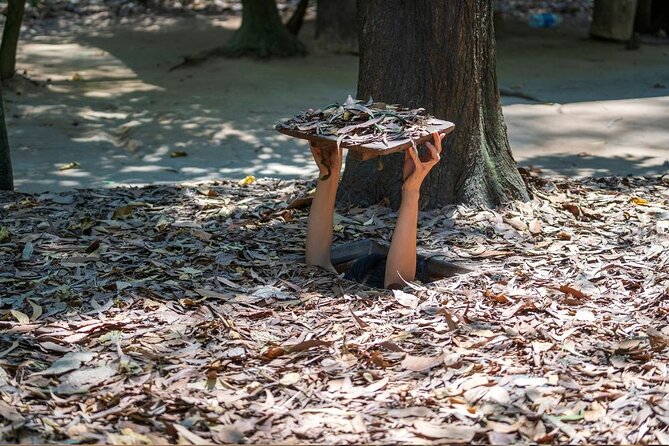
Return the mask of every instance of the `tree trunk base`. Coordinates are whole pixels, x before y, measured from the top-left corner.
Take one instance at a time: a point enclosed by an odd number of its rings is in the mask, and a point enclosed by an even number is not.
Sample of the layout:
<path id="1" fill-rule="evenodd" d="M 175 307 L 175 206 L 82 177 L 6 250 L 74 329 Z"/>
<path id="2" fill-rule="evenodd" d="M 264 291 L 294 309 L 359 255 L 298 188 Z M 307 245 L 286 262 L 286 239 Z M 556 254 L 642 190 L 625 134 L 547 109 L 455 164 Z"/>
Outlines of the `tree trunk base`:
<path id="1" fill-rule="evenodd" d="M 529 193 L 518 171 L 509 146 L 503 118 L 496 75 L 492 1 L 468 0 L 441 2 L 390 0 L 366 0 L 359 2 L 360 52 L 359 82 L 357 97 L 414 107 L 423 107 L 433 116 L 455 122 L 456 129 L 443 143 L 442 161 L 428 174 L 421 188 L 421 208 L 432 209 L 455 203 L 465 203 L 473 206 L 496 207 L 510 200 L 529 200 Z M 360 161 L 348 156 L 339 190 L 338 203 L 367 205 L 384 202 L 396 209 L 400 204 L 401 198 L 403 156 L 388 155 L 373 161 Z M 501 90 L 519 97 L 519 93 Z M 524 94 L 526 99 L 537 100 Z"/>

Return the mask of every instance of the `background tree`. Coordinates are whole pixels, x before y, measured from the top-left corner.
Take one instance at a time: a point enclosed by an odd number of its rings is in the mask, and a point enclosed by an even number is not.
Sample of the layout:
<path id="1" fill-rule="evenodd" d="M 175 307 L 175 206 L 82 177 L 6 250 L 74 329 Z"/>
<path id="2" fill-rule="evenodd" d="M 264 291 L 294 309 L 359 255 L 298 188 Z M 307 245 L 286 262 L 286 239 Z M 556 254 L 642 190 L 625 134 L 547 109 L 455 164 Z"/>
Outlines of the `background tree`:
<path id="1" fill-rule="evenodd" d="M 0 47 L 0 78 L 4 80 L 12 78 L 15 72 L 16 59 L 16 55 L 19 37 L 25 6 L 25 0 L 8 0 L 6 19 L 3 31 L 2 40 Z"/>
<path id="2" fill-rule="evenodd" d="M 316 24 L 316 39 L 322 47 L 339 52 L 358 52 L 357 0 L 318 0 L 316 5 L 317 9 Z"/>
<path id="3" fill-rule="evenodd" d="M 596 38 L 609 39 L 623 41 L 630 39 L 632 36 L 637 8 L 637 0 L 595 0 L 593 10 L 590 31 L 591 36 Z"/>
<path id="4" fill-rule="evenodd" d="M 309 2 L 309 0 L 300 0 L 295 10 L 288 21 L 286 23 L 286 28 L 294 35 L 298 35 L 300 30 L 302 26 Z"/>
<path id="5" fill-rule="evenodd" d="M 4 103 L 2 96 L 2 89 L 0 83 L 0 190 L 13 190 L 13 177 L 12 166 L 10 156 L 10 151 L 5 120 Z"/>
<path id="6" fill-rule="evenodd" d="M 278 12 L 275 0 L 242 0 L 243 9 L 242 16 L 242 25 L 233 35 L 230 40 L 220 51 L 227 56 L 237 57 L 249 54 L 254 54 L 260 57 L 269 57 L 273 56 L 284 57 L 306 54 L 305 47 L 283 24 Z"/>
<path id="7" fill-rule="evenodd" d="M 373 97 L 376 101 L 426 107 L 428 113 L 455 122 L 456 131 L 445 140 L 442 162 L 434 169 L 424 183 L 421 193 L 423 207 L 434 207 L 457 202 L 490 206 L 495 206 L 512 199 L 529 199 L 527 189 L 517 170 L 509 145 L 497 87 L 492 0 L 435 1 L 431 0 L 366 0 L 358 3 L 360 51 L 358 98 Z M 339 203 L 369 205 L 388 197 L 393 207 L 398 207 L 400 198 L 402 154 L 382 157 L 379 162 L 359 160 L 349 153 L 340 189 Z"/>

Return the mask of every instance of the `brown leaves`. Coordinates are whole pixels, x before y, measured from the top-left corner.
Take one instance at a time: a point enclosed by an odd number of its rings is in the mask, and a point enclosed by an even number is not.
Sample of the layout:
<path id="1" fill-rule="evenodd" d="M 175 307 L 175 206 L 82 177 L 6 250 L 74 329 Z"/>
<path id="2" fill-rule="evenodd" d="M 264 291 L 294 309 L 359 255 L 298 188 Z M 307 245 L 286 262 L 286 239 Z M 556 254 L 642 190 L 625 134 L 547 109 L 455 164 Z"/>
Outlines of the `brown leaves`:
<path id="1" fill-rule="evenodd" d="M 660 351 L 669 348 L 669 336 L 664 334 L 658 330 L 652 327 L 648 327 L 646 330 L 647 335 L 648 335 L 651 347 L 655 350 Z"/>
<path id="2" fill-rule="evenodd" d="M 405 292 L 401 290 L 392 290 L 393 294 L 399 304 L 405 307 L 413 309 L 417 307 L 419 300 L 416 296 Z"/>
<path id="3" fill-rule="evenodd" d="M 444 354 L 436 356 L 430 357 L 424 357 L 414 356 L 407 354 L 401 364 L 401 367 L 407 370 L 418 372 L 422 372 L 426 371 L 443 364 L 445 356 Z"/>
<path id="4" fill-rule="evenodd" d="M 286 345 L 281 347 L 270 347 L 263 355 L 268 359 L 273 359 L 277 358 L 286 354 L 302 352 L 313 348 L 322 347 L 328 347 L 333 344 L 331 342 L 323 341 L 315 339 L 304 341 L 297 344 L 290 345 Z"/>
<path id="5" fill-rule="evenodd" d="M 86 392 L 93 387 L 98 385 L 117 374 L 117 370 L 107 365 L 103 365 L 98 367 L 81 369 L 76 370 L 61 378 L 61 383 L 53 390 L 59 394 L 69 394 L 82 393 Z"/>
<path id="6" fill-rule="evenodd" d="M 576 205 L 570 203 L 566 203 L 562 205 L 562 208 L 570 213 L 576 218 L 580 218 L 583 214 L 580 207 Z"/>
<path id="7" fill-rule="evenodd" d="M 426 421 L 418 420 L 414 422 L 415 432 L 424 437 L 432 439 L 445 440 L 450 443 L 471 443 L 478 431 L 478 429 L 474 427 L 449 424 L 445 423 L 441 424 L 436 424 Z"/>
<path id="8" fill-rule="evenodd" d="M 484 296 L 485 297 L 490 299 L 493 301 L 500 303 L 510 303 L 511 301 L 508 297 L 503 294 L 496 294 L 491 291 L 492 290 L 485 290 L 483 294 Z"/>
<path id="9" fill-rule="evenodd" d="M 39 442 L 181 443 L 300 442 L 363 443 L 488 442 L 500 444 L 587 441 L 606 443 L 658 443 L 669 415 L 665 389 L 668 354 L 667 296 L 669 245 L 663 235 L 669 198 L 665 183 L 651 180 L 551 181 L 537 187 L 535 200 L 494 211 L 451 206 L 421 215 L 418 247 L 469 266 L 472 272 L 397 291 L 372 290 L 301 264 L 308 209 L 297 201 L 289 222 L 282 213 L 297 197 L 306 197 L 314 184 L 259 179 L 244 187 L 225 181 L 185 187 L 151 186 L 145 188 L 85 191 L 65 196 L 7 196 L 1 199 L 0 226 L 11 235 L 0 244 L 0 387 L 7 390 L 0 398 L 0 431 L 9 432 L 12 422 L 41 426 Z M 384 207 L 342 209 L 341 231 L 335 234 L 335 244 L 364 237 L 389 241 L 396 216 Z M 573 202 L 584 213 L 579 220 L 561 206 Z M 126 218 L 110 219 L 117 208 L 134 207 Z M 654 197 L 650 205 L 636 205 L 630 197 Z"/>
<path id="10" fill-rule="evenodd" d="M 588 297 L 586 294 L 579 290 L 575 288 L 565 285 L 559 286 L 559 290 L 566 294 L 570 295 L 578 299 L 587 299 Z"/>

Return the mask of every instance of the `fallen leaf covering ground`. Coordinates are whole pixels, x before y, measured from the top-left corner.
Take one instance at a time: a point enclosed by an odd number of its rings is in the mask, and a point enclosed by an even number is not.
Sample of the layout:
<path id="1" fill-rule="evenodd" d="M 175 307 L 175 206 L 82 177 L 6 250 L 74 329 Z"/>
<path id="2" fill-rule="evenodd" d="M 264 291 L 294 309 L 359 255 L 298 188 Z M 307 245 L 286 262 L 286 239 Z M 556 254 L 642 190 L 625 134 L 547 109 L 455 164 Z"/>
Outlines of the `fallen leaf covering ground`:
<path id="1" fill-rule="evenodd" d="M 421 215 L 420 247 L 475 265 L 471 273 L 397 291 L 369 289 L 300 263 L 308 208 L 307 194 L 315 183 L 264 179 L 247 186 L 228 181 L 184 186 L 158 186 L 36 195 L 3 193 L 0 202 L 0 442 L 46 442 L 138 444 L 163 443 L 481 443 L 669 443 L 669 370 L 669 181 L 665 178 L 607 178 L 581 182 L 530 177 L 535 199 L 494 211 L 452 206 Z M 382 207 L 339 210 L 336 220 L 336 244 L 363 238 L 390 239 L 395 213 Z"/>

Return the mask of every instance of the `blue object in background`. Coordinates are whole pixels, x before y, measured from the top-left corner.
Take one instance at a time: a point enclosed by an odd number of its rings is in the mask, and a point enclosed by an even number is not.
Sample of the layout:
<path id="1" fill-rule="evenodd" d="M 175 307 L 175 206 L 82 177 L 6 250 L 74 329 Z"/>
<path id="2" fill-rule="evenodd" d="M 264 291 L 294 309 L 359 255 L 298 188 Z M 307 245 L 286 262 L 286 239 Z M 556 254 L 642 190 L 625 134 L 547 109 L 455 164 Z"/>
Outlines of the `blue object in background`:
<path id="1" fill-rule="evenodd" d="M 562 19 L 558 14 L 550 13 L 539 13 L 531 14 L 528 18 L 528 25 L 533 28 L 552 28 L 557 26 L 561 23 Z"/>

